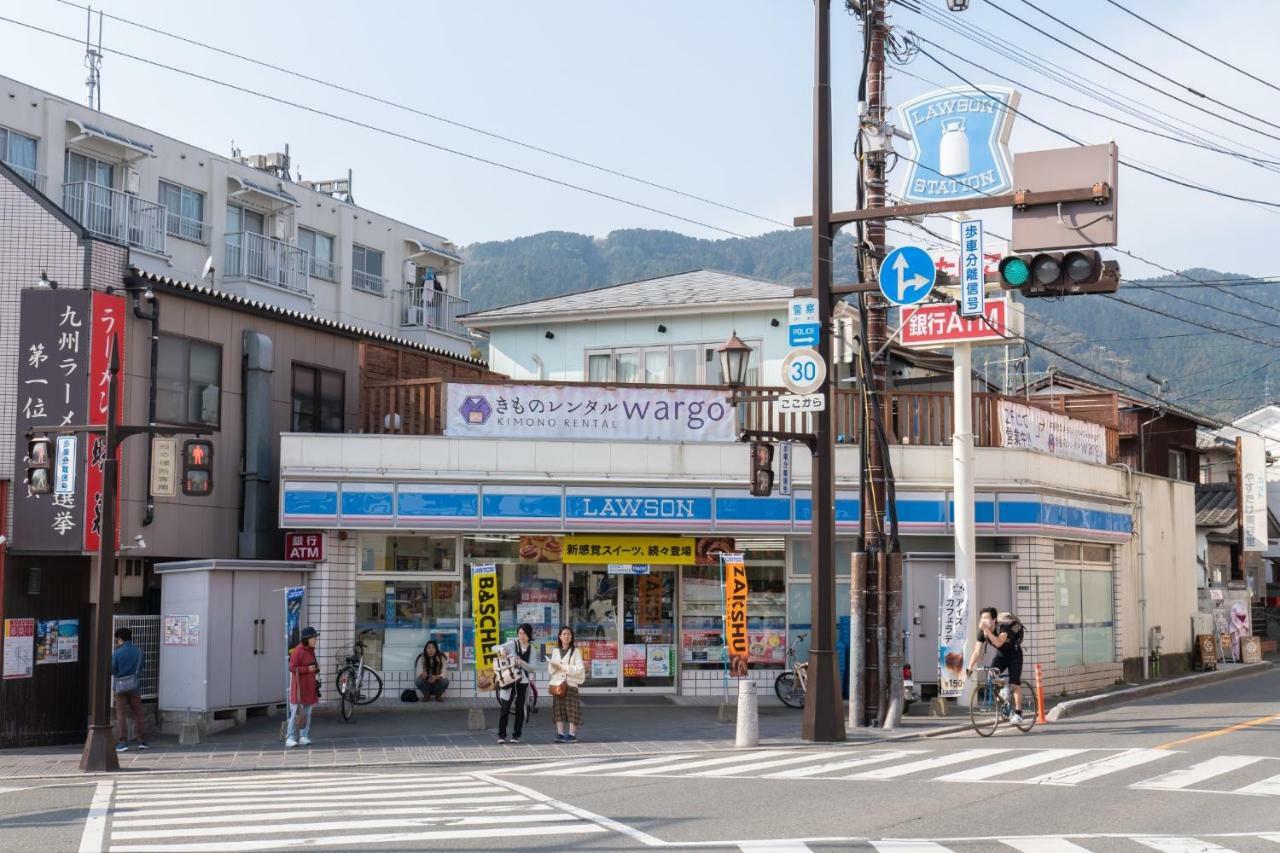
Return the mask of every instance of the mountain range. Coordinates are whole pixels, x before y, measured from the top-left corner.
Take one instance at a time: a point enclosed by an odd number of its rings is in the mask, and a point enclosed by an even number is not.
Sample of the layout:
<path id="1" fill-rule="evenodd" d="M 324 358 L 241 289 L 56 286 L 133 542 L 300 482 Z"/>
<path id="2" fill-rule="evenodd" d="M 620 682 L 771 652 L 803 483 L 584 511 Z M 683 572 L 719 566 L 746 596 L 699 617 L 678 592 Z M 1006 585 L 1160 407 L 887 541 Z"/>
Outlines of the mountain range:
<path id="1" fill-rule="evenodd" d="M 1125 279 L 1114 299 L 1099 296 L 1025 300 L 1031 373 L 1051 367 L 1105 384 L 1123 383 L 1134 390 L 1219 419 L 1231 419 L 1273 400 L 1272 385 L 1280 393 L 1280 354 L 1272 353 L 1280 339 L 1280 284 L 1207 268 L 1195 268 L 1157 278 Z M 749 238 L 706 240 L 663 230 L 633 229 L 612 232 L 603 238 L 568 232 L 546 232 L 510 240 L 478 243 L 465 247 L 464 293 L 475 311 L 700 268 L 717 269 L 786 284 L 806 285 L 810 280 L 811 246 L 808 229 L 776 231 Z M 1017 350 L 984 347 L 974 359 L 980 368 L 985 358 L 990 378 L 999 384 L 1005 374 L 1004 359 L 1023 355 Z M 835 244 L 836 279 L 852 278 L 853 238 L 844 233 Z M 1122 273 L 1146 266 L 1119 255 Z M 1011 363 L 1012 377 L 1023 373 L 1022 363 Z"/>

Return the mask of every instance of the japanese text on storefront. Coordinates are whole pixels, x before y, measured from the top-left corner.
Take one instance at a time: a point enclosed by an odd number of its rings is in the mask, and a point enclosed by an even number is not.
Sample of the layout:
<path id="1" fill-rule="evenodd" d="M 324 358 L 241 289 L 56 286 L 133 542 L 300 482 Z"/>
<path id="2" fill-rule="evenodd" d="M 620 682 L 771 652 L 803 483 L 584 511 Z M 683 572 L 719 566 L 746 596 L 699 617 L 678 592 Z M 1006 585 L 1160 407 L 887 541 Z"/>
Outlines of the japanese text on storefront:
<path id="1" fill-rule="evenodd" d="M 725 634 L 729 660 L 729 675 L 736 677 L 745 677 L 748 673 L 748 666 L 750 647 L 747 634 L 748 585 L 746 570 L 742 553 L 722 554 L 725 588 Z"/>
<path id="2" fill-rule="evenodd" d="M 476 677 L 476 690 L 490 690 L 494 688 L 493 665 L 494 656 L 493 647 L 500 643 L 498 581 L 496 564 L 478 564 L 471 567 L 472 593 L 472 610 L 474 622 Z"/>
<path id="3" fill-rule="evenodd" d="M 631 560 L 640 563 L 667 565 L 693 565 L 695 558 L 695 539 L 681 537 L 609 536 L 571 535 L 564 540 L 563 562 L 576 564 L 593 563 L 621 563 Z"/>

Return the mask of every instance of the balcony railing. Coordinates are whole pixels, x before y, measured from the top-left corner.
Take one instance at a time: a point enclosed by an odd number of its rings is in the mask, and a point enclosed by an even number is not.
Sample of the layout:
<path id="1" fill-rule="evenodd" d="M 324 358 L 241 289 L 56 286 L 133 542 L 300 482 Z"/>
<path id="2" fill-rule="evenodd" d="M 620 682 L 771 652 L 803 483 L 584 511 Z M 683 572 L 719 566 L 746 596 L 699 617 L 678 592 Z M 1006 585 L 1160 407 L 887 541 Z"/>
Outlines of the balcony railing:
<path id="1" fill-rule="evenodd" d="M 6 161 L 2 161 L 17 173 L 21 177 L 41 192 L 44 192 L 46 183 L 46 176 L 30 168 Z"/>
<path id="2" fill-rule="evenodd" d="M 245 279 L 269 284 L 302 293 L 308 293 L 308 253 L 300 247 L 250 232 L 238 232 L 225 235 L 224 279 Z"/>
<path id="3" fill-rule="evenodd" d="M 361 390 L 361 405 L 360 418 L 361 428 L 365 433 L 408 435 L 440 435 L 444 429 L 442 415 L 444 380 L 437 378 L 425 379 L 409 379 L 378 383 L 366 383 Z"/>
<path id="4" fill-rule="evenodd" d="M 168 211 L 166 219 L 166 229 L 168 234 L 183 239 L 203 244 L 208 244 L 208 226 L 200 220 L 190 218 Z"/>
<path id="5" fill-rule="evenodd" d="M 166 210 L 163 206 L 111 188 L 87 182 L 63 184 L 63 209 L 94 235 L 136 247 L 153 253 L 165 254 Z"/>
<path id="6" fill-rule="evenodd" d="M 354 289 L 377 294 L 382 295 L 385 289 L 385 279 L 379 276 L 360 270 L 352 270 L 352 285 Z"/>
<path id="7" fill-rule="evenodd" d="M 401 326 L 406 328 L 419 327 L 431 328 L 461 337 L 468 337 L 468 331 L 457 318 L 468 312 L 469 300 L 445 292 L 422 288 L 407 288 L 397 292 Z"/>
<path id="8" fill-rule="evenodd" d="M 336 282 L 339 279 L 341 270 L 340 265 L 331 260 L 325 260 L 317 258 L 313 255 L 310 259 L 310 273 L 312 277 L 323 279 Z"/>

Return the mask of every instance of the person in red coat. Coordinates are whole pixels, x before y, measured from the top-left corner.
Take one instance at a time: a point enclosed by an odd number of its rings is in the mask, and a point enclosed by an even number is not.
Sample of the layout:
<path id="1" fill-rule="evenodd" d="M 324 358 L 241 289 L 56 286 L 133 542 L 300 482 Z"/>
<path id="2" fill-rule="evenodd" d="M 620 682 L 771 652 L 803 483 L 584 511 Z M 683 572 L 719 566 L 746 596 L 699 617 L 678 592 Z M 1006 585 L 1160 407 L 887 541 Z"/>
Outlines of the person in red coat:
<path id="1" fill-rule="evenodd" d="M 309 625 L 301 632 L 301 642 L 292 651 L 289 661 L 290 680 L 289 697 L 289 718 L 285 748 L 293 748 L 299 745 L 307 746 L 311 744 L 309 733 L 312 709 L 319 700 L 319 689 L 318 666 L 315 653 L 318 631 Z"/>

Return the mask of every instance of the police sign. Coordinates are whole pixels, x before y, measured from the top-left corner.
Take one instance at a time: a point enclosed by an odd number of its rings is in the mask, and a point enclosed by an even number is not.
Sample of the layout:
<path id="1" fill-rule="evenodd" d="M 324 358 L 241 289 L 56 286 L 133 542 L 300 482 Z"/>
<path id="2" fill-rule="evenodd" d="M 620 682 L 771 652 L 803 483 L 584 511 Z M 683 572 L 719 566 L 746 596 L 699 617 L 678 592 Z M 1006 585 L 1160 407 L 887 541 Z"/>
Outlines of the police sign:
<path id="1" fill-rule="evenodd" d="M 913 154 L 908 164 L 906 183 L 900 195 L 905 201 L 920 203 L 1005 193 L 1013 190 L 1013 172 L 1008 141 L 1019 97 L 1015 89 L 997 86 L 966 87 L 937 90 L 905 102 L 899 109 L 904 127 L 911 133 Z"/>

